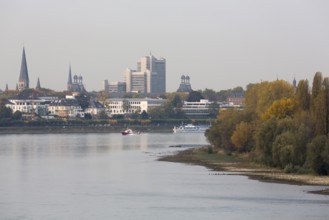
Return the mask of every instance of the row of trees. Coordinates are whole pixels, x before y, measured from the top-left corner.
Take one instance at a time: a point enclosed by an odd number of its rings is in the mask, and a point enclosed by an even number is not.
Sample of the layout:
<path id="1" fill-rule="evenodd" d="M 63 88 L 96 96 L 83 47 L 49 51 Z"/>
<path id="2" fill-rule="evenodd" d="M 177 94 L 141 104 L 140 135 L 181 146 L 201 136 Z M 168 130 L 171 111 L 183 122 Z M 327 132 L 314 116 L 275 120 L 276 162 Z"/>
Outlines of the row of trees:
<path id="1" fill-rule="evenodd" d="M 245 152 L 249 152 L 253 160 L 268 165 L 283 168 L 290 172 L 304 172 L 312 171 L 319 174 L 325 175 L 329 175 L 329 140 L 328 136 L 329 126 L 329 78 L 324 78 L 319 71 L 314 75 L 313 84 L 311 90 L 307 80 L 300 80 L 296 89 L 292 84 L 285 81 L 279 80 L 271 82 L 264 82 L 248 85 L 245 95 L 245 104 L 246 108 L 242 111 L 236 111 L 232 110 L 221 113 L 211 128 L 207 131 L 206 135 L 210 143 L 217 148 L 222 148 L 228 151 Z"/>

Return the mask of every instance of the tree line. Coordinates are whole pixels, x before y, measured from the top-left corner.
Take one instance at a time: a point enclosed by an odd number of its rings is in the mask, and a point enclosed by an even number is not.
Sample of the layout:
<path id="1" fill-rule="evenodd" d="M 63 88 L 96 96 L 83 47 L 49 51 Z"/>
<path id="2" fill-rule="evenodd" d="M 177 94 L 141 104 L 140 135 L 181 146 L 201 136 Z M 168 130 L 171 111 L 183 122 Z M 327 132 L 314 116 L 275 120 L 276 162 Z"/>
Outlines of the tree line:
<path id="1" fill-rule="evenodd" d="M 228 110 L 223 112 L 218 115 L 216 121 L 206 133 L 207 140 L 216 148 L 223 149 L 227 152 L 248 152 L 252 161 L 283 169 L 287 172 L 300 172 L 298 173 L 313 172 L 322 175 L 329 175 L 329 169 L 329 78 L 323 78 L 322 73 L 318 72 L 314 75 L 312 87 L 310 87 L 308 80 L 300 80 L 296 88 L 291 84 L 282 80 L 278 80 L 270 82 L 264 82 L 248 85 L 245 94 L 245 110 Z"/>

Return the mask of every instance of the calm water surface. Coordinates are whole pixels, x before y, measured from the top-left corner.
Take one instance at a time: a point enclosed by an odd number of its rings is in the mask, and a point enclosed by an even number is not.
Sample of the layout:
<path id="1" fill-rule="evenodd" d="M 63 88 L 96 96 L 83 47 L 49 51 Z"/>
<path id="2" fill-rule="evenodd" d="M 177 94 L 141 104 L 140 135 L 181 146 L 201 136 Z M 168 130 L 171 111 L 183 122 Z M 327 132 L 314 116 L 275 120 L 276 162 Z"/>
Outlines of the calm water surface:
<path id="1" fill-rule="evenodd" d="M 203 134 L 157 134 L 153 133 L 133 136 L 123 136 L 119 134 L 71 134 L 27 135 L 0 135 L 0 219 L 16 220 L 25 219 L 96 219 L 180 219 L 295 219 L 328 219 L 329 197 L 307 193 L 308 190 L 316 190 L 324 188 L 317 186 L 299 186 L 282 184 L 264 183 L 249 179 L 243 176 L 221 175 L 209 175 L 213 173 L 204 167 L 173 163 L 155 161 L 158 157 L 181 149 L 168 148 L 169 145 L 184 144 L 207 144 Z"/>

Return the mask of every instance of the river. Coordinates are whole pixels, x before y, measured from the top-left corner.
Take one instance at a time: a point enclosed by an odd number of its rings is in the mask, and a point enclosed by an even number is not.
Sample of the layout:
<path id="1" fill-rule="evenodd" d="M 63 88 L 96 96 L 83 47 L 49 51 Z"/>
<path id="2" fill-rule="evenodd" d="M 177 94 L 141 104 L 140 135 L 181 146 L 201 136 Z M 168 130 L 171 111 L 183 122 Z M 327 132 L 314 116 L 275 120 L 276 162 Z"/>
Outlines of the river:
<path id="1" fill-rule="evenodd" d="M 211 175 L 212 171 L 200 166 L 156 161 L 159 156 L 181 150 L 190 145 L 202 145 L 207 143 L 203 134 L 187 134 L 153 133 L 130 136 L 125 136 L 115 133 L 107 134 L 46 134 L 24 135 L 0 135 L 0 219 L 17 220 L 39 220 L 110 219 L 158 219 L 201 220 L 214 219 L 290 219 L 328 219 L 329 196 L 310 194 L 308 190 L 317 190 L 325 188 L 320 186 L 305 186 L 259 182 L 255 180 L 251 180 L 244 176 L 232 175 Z M 183 144 L 183 148 L 171 148 L 167 146 Z"/>

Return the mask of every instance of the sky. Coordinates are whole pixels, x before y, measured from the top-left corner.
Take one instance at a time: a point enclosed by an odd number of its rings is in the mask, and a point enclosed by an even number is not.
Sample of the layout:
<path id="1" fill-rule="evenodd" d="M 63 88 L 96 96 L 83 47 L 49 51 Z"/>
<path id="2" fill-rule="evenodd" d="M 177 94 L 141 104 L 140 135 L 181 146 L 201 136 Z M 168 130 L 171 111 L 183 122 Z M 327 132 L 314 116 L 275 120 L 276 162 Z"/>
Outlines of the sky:
<path id="1" fill-rule="evenodd" d="M 30 81 L 30 87 L 35 87 L 39 76 L 42 87 L 60 91 L 66 89 L 70 64 L 73 74 L 82 75 L 85 86 L 88 91 L 99 91 L 103 89 L 103 81 L 124 81 L 124 68 L 137 69 L 137 62 L 140 58 L 151 54 L 158 58 L 162 57 L 166 59 L 166 92 L 173 92 L 178 89 L 181 75 L 189 75 L 192 88 L 196 90 L 212 89 L 218 91 L 260 82 L 281 79 L 292 82 L 294 76 L 298 80 L 307 79 L 312 82 L 315 72 L 320 71 L 324 77 L 329 77 L 329 1 L 323 0 L 148 0 L 0 0 L 0 89 L 4 90 L 7 83 L 10 90 L 14 89 L 19 77 L 23 46 L 25 48 Z"/>

